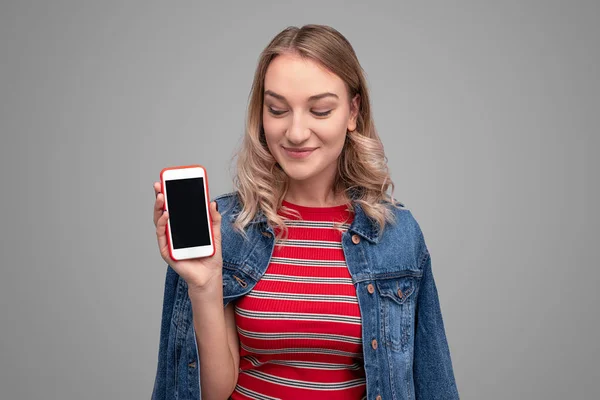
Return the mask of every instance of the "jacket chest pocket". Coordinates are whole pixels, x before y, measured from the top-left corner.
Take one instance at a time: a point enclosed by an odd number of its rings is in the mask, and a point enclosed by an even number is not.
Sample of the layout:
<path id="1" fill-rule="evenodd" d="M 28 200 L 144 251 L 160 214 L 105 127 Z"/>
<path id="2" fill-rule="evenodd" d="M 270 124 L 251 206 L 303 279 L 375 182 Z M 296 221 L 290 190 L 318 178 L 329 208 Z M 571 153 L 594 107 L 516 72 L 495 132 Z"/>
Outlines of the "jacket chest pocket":
<path id="1" fill-rule="evenodd" d="M 376 280 L 376 285 L 381 298 L 382 312 L 383 331 L 386 344 L 394 351 L 406 351 L 407 346 L 413 335 L 414 327 L 414 320 L 416 301 L 416 294 L 419 278 L 410 276 L 381 280 Z"/>

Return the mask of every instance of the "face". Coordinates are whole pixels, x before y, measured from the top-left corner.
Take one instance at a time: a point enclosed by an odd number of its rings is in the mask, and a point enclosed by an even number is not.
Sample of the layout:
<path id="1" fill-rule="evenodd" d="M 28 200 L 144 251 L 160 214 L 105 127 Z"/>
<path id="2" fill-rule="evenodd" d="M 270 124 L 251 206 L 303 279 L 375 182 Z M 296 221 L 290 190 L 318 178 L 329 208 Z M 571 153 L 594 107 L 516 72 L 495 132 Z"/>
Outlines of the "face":
<path id="1" fill-rule="evenodd" d="M 263 123 L 267 144 L 271 153 L 291 180 L 304 181 L 309 179 L 314 181 L 325 180 L 333 180 L 337 171 L 337 160 L 343 148 L 347 130 L 353 131 L 356 127 L 356 121 L 359 99 L 358 95 L 351 101 L 344 82 L 339 77 L 313 61 L 287 54 L 278 56 L 270 62 L 265 78 L 265 91 L 263 109 Z"/>

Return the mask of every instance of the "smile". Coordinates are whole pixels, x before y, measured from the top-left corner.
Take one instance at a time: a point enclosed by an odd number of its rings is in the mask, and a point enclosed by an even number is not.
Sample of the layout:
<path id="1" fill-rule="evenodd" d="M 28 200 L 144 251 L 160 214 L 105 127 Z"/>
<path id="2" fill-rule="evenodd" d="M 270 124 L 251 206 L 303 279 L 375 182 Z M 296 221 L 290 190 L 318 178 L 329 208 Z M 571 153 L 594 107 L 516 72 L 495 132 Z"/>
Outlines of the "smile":
<path id="1" fill-rule="evenodd" d="M 287 148 L 283 147 L 284 151 L 286 155 L 292 158 L 299 159 L 308 157 L 309 155 L 313 153 L 316 148 L 305 148 L 295 149 Z"/>

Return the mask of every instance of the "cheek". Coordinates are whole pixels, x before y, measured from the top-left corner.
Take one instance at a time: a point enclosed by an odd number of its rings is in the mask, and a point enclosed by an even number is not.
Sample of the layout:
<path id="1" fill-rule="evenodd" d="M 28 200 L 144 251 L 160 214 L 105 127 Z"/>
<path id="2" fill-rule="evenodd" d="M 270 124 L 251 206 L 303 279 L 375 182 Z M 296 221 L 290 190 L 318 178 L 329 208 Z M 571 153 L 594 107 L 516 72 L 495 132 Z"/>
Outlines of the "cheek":
<path id="1" fill-rule="evenodd" d="M 269 150 L 272 156 L 277 160 L 279 160 L 277 150 L 278 144 L 281 140 L 284 135 L 285 130 L 282 130 L 278 123 L 279 121 L 273 119 L 267 116 L 263 116 L 263 127 L 266 143 Z"/>
<path id="2" fill-rule="evenodd" d="M 281 118 L 279 119 L 273 118 L 265 113 L 263 116 L 263 126 L 267 140 L 267 141 L 275 139 L 284 135 L 286 130 L 286 118 Z"/>
<path id="3" fill-rule="evenodd" d="M 315 127 L 315 132 L 320 136 L 322 141 L 333 147 L 339 147 L 343 146 L 345 139 L 347 128 L 346 121 L 341 118 L 334 118 L 327 120 L 322 120 L 320 125 Z"/>

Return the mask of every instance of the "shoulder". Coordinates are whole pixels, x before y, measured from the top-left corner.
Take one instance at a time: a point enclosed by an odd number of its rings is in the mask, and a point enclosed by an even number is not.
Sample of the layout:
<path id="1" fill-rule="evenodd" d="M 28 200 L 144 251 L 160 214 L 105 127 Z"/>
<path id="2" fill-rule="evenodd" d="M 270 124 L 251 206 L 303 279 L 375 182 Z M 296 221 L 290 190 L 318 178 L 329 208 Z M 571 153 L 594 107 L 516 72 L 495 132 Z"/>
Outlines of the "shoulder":
<path id="1" fill-rule="evenodd" d="M 234 247 L 238 246 L 240 241 L 245 235 L 234 228 L 235 221 L 242 210 L 242 204 L 238 192 L 234 191 L 218 195 L 211 200 L 217 202 L 218 210 L 221 216 L 221 226 L 222 240 L 224 241 L 235 243 Z M 245 232 L 249 232 L 247 228 Z"/>
<path id="2" fill-rule="evenodd" d="M 218 195 L 211 200 L 219 202 L 219 204 L 224 204 L 228 202 L 234 202 L 238 200 L 238 192 L 236 191 L 231 191 L 233 192 L 229 192 Z"/>
<path id="3" fill-rule="evenodd" d="M 397 250 L 407 251 L 413 256 L 418 266 L 422 265 L 429 253 L 420 224 L 411 209 L 404 203 L 396 202 L 393 206 L 390 202 L 388 205 L 392 211 L 394 216 L 394 222 L 387 223 L 384 233 L 384 237 L 388 239 L 383 241 Z"/>
<path id="4" fill-rule="evenodd" d="M 405 203 L 397 201 L 392 202 L 386 201 L 380 202 L 385 205 L 392 213 L 394 218 L 394 222 L 386 224 L 386 230 L 403 231 L 418 236 L 423 236 L 419 225 L 410 208 Z"/>
<path id="5" fill-rule="evenodd" d="M 240 210 L 241 203 L 237 191 L 225 193 L 217 196 L 211 200 L 216 201 L 218 208 L 219 213 L 223 216 L 228 215 L 233 215 Z"/>
<path id="6" fill-rule="evenodd" d="M 404 202 L 396 201 L 393 202 L 385 201 L 380 202 L 385 205 L 392 213 L 394 217 L 395 223 L 392 223 L 390 227 L 386 225 L 387 228 L 396 229 L 405 229 L 418 228 L 418 224 L 410 208 Z"/>

